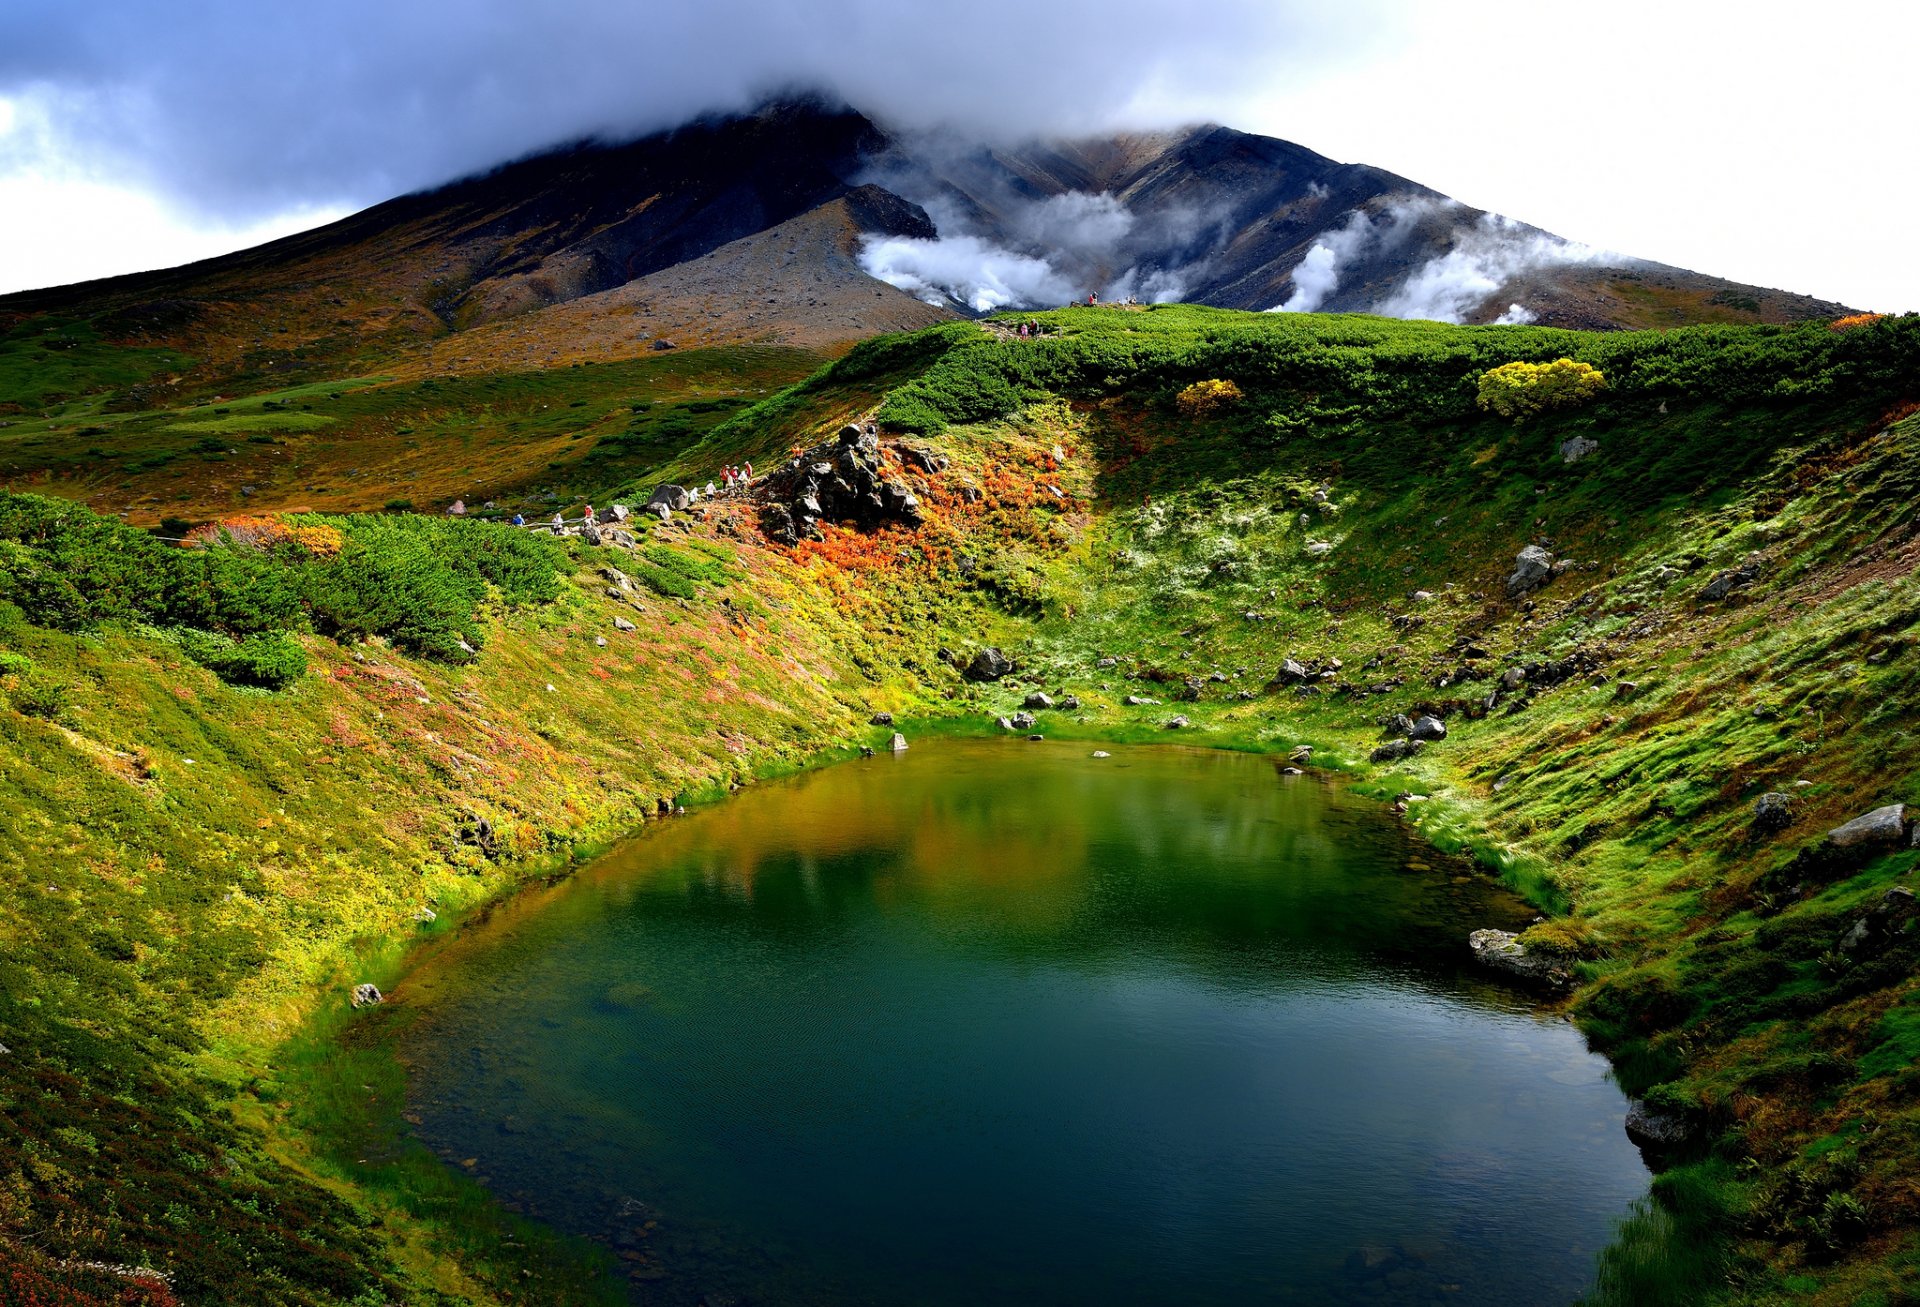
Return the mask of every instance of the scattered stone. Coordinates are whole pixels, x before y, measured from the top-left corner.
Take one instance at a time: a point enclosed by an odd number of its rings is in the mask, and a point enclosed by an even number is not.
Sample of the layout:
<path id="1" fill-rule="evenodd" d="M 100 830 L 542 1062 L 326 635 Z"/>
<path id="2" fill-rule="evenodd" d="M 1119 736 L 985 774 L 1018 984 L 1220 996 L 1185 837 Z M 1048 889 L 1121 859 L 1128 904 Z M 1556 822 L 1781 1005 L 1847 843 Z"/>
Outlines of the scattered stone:
<path id="1" fill-rule="evenodd" d="M 594 640 L 596 648 L 604 648 L 608 647 L 608 640 L 603 636 L 597 635 Z"/>
<path id="2" fill-rule="evenodd" d="M 995 719 L 995 724 L 999 729 L 1010 731 L 1014 729 L 1013 724 L 1009 718 L 1004 716 L 1000 716 Z"/>
<path id="3" fill-rule="evenodd" d="M 1415 741 L 1436 741 L 1446 738 L 1447 729 L 1443 721 L 1433 716 L 1422 716 L 1412 723 L 1408 736 Z"/>
<path id="4" fill-rule="evenodd" d="M 1638 682 L 1622 680 L 1615 685 L 1615 699 L 1627 699 L 1633 697 L 1639 688 Z"/>
<path id="5" fill-rule="evenodd" d="M 834 442 L 813 446 L 764 478 L 754 489 L 762 503 L 761 526 L 777 543 L 792 545 L 804 538 L 820 538 L 819 524 L 849 522 L 868 532 L 890 524 L 918 528 L 925 519 L 918 500 L 907 484 L 888 475 L 876 426 L 848 424 Z"/>
<path id="6" fill-rule="evenodd" d="M 602 578 L 609 582 L 612 588 L 620 594 L 632 593 L 634 589 L 634 584 L 629 576 L 619 569 L 609 565 L 601 568 L 599 573 Z"/>
<path id="7" fill-rule="evenodd" d="M 1279 769 L 1279 774 L 1287 776 L 1297 776 L 1305 774 L 1302 770 L 1293 766 L 1286 766 Z"/>
<path id="8" fill-rule="evenodd" d="M 1031 713 L 1024 711 L 1013 713 L 1009 720 L 1014 729 L 1024 731 L 1031 730 L 1037 723 L 1036 719 Z"/>
<path id="9" fill-rule="evenodd" d="M 651 509 L 663 506 L 675 512 L 685 511 L 693 502 L 689 491 L 684 487 L 677 484 L 669 483 L 658 486 L 648 501 L 647 507 Z"/>
<path id="10" fill-rule="evenodd" d="M 428 924 L 437 921 L 437 915 L 432 909 L 425 907 L 420 907 L 413 914 L 411 919 L 417 923 Z"/>
<path id="11" fill-rule="evenodd" d="M 356 1009 L 380 1004 L 385 998 L 374 984 L 367 982 L 355 986 L 351 992 L 351 1006 Z"/>
<path id="12" fill-rule="evenodd" d="M 892 735 L 889 746 L 890 751 L 897 754 L 908 750 L 908 743 L 903 734 L 896 732 Z"/>
<path id="13" fill-rule="evenodd" d="M 1094 750 L 1090 756 L 1096 759 L 1105 759 L 1111 756 L 1109 752 L 1102 750 Z"/>
<path id="14" fill-rule="evenodd" d="M 1314 751 L 1312 746 L 1303 744 L 1295 747 L 1288 755 L 1290 762 L 1298 764 L 1307 761 L 1312 755 Z"/>
<path id="15" fill-rule="evenodd" d="M 1023 707 L 1030 710 L 1048 710 L 1056 707 L 1054 702 L 1046 693 L 1039 691 L 1027 694 L 1023 702 Z"/>
<path id="16" fill-rule="evenodd" d="M 1792 821 L 1790 796 L 1777 792 L 1769 792 L 1761 795 L 1755 800 L 1753 811 L 1753 828 L 1758 833 L 1771 834 L 1785 829 Z"/>
<path id="17" fill-rule="evenodd" d="M 965 669 L 964 675 L 968 680 L 978 682 L 991 682 L 1001 680 L 1013 670 L 1013 663 L 997 647 L 985 647 L 976 653 Z"/>
<path id="18" fill-rule="evenodd" d="M 1434 598 L 1432 592 L 1425 590 L 1415 590 L 1411 597 L 1414 602 L 1424 603 L 1429 602 Z"/>
<path id="19" fill-rule="evenodd" d="M 1069 712 L 1078 711 L 1081 707 L 1081 702 L 1075 695 L 1068 695 L 1061 700 L 1058 705 L 1060 710 Z"/>
<path id="20" fill-rule="evenodd" d="M 1398 761 L 1412 756 L 1423 747 L 1423 742 L 1404 739 L 1396 739 L 1377 747 L 1369 756 L 1371 761 L 1377 763 Z"/>
<path id="21" fill-rule="evenodd" d="M 626 632 L 632 632 L 637 630 L 637 626 L 623 616 L 616 615 L 613 619 L 612 624 L 617 631 Z"/>
<path id="22" fill-rule="evenodd" d="M 1471 932 L 1467 941 L 1477 961 L 1483 965 L 1529 983 L 1562 990 L 1571 986 L 1572 978 L 1564 966 L 1548 956 L 1530 951 L 1518 942 L 1516 933 L 1495 929 L 1482 929 Z"/>
<path id="23" fill-rule="evenodd" d="M 1202 690 L 1202 682 L 1197 678 L 1189 676 L 1183 680 L 1181 687 L 1173 694 L 1176 700 L 1182 702 L 1196 702 L 1200 699 Z"/>
<path id="24" fill-rule="evenodd" d="M 1045 740 L 1045 735 L 1038 733 L 1032 733 L 1027 736 L 1028 742 L 1039 742 Z"/>
<path id="25" fill-rule="evenodd" d="M 1113 657 L 1109 656 L 1100 658 L 1096 663 L 1096 667 L 1102 669 L 1107 669 L 1116 666 L 1118 660 Z"/>
<path id="26" fill-rule="evenodd" d="M 1836 945 L 1838 951 L 1849 954 L 1860 953 L 1870 956 L 1883 952 L 1896 935 L 1904 931 L 1920 909 L 1913 891 L 1903 886 L 1894 886 L 1885 891 L 1879 904 L 1854 922 Z"/>
<path id="27" fill-rule="evenodd" d="M 1123 698 L 1122 702 L 1126 706 L 1157 706 L 1161 701 L 1156 699 L 1130 694 Z"/>
<path id="28" fill-rule="evenodd" d="M 1643 1099 L 1632 1099 L 1623 1124 L 1629 1139 L 1638 1147 L 1646 1151 L 1658 1153 L 1684 1145 L 1692 1139 L 1696 1132 L 1694 1125 L 1685 1117 L 1677 1113 L 1649 1106 Z"/>
<path id="29" fill-rule="evenodd" d="M 1597 441 L 1581 436 L 1575 436 L 1561 444 L 1559 452 L 1565 464 L 1574 464 L 1599 451 L 1600 446 Z"/>
<path id="30" fill-rule="evenodd" d="M 1331 543 L 1323 541 L 1309 541 L 1305 547 L 1305 551 L 1309 556 L 1320 557 L 1330 553 L 1334 547 Z"/>
<path id="31" fill-rule="evenodd" d="M 1550 553 L 1540 545 L 1528 545 L 1517 554 L 1515 570 L 1506 581 L 1506 592 L 1511 598 L 1523 596 L 1545 585 L 1552 575 L 1554 561 Z"/>
<path id="32" fill-rule="evenodd" d="M 1712 577 L 1699 594 L 1702 601 L 1718 601 L 1737 590 L 1745 588 L 1758 579 L 1758 571 L 1750 565 L 1721 572 Z"/>
<path id="33" fill-rule="evenodd" d="M 1896 803 L 1879 808 L 1855 818 L 1828 832 L 1825 840 L 1831 847 L 1839 849 L 1867 849 L 1876 847 L 1896 845 L 1906 840 L 1905 805 Z"/>
<path id="34" fill-rule="evenodd" d="M 1516 667 L 1510 667 L 1503 672 L 1500 679 L 1500 687 L 1509 692 L 1518 690 L 1527 682 L 1527 673 L 1524 668 Z"/>
<path id="35" fill-rule="evenodd" d="M 1187 728 L 1190 724 L 1189 719 L 1183 715 L 1177 715 L 1165 723 L 1165 728 L 1170 730 Z"/>
<path id="36" fill-rule="evenodd" d="M 894 718 L 890 712 L 880 711 L 873 714 L 870 718 L 870 724 L 878 726 L 890 726 L 894 724 Z"/>
<path id="37" fill-rule="evenodd" d="M 1412 733 L 1414 723 L 1405 713 L 1393 713 L 1385 718 L 1381 723 L 1384 734 L 1393 737 L 1407 737 Z"/>

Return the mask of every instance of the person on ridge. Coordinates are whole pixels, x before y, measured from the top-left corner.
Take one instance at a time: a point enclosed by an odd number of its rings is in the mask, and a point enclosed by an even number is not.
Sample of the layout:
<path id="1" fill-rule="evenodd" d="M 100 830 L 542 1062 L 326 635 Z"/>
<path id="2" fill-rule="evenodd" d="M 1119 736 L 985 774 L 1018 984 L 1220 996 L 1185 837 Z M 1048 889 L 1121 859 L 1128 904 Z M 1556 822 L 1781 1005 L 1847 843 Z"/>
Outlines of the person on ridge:
<path id="1" fill-rule="evenodd" d="M 583 521 L 586 526 L 593 526 L 597 524 L 596 514 L 594 508 L 591 503 L 586 503 Z"/>
<path id="2" fill-rule="evenodd" d="M 515 527 L 525 527 L 525 520 L 522 514 L 516 512 L 513 517 L 511 524 Z"/>

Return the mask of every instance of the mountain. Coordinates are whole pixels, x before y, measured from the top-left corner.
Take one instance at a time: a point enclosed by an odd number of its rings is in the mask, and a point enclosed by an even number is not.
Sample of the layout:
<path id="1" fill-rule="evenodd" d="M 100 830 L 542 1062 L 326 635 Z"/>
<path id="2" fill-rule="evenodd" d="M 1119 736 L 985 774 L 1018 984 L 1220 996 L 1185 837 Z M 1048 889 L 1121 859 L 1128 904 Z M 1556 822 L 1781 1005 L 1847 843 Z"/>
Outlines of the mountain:
<path id="1" fill-rule="evenodd" d="M 1313 308 L 1470 322 L 1502 320 L 1600 328 L 1834 317 L 1843 306 L 1587 249 L 1535 228 L 1472 208 L 1381 169 L 1335 162 L 1295 144 L 1215 126 L 997 147 L 951 135 L 897 133 L 850 109 L 797 99 L 619 144 L 581 142 L 443 187 L 389 201 L 321 229 L 181 268 L 0 297 L 0 328 L 39 318 L 79 319 L 110 341 L 175 347 L 195 360 L 177 381 L 155 383 L 148 400 L 262 379 L 337 375 L 343 364 L 408 375 L 513 369 L 634 355 L 664 338 L 680 345 L 759 341 L 832 349 L 864 336 L 996 307 L 1039 308 L 1096 293 L 1254 309 Z"/>

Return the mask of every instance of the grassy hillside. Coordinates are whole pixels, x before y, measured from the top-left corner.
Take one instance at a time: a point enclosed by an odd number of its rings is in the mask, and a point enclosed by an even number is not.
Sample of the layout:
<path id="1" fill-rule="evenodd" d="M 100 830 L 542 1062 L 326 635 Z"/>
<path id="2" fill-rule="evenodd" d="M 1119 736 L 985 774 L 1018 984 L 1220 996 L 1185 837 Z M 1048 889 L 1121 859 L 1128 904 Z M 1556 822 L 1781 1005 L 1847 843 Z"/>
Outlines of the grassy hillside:
<path id="1" fill-rule="evenodd" d="M 765 545 L 749 505 L 729 502 L 649 529 L 631 552 L 410 517 L 290 516 L 176 550 L 56 500 L 0 497 L 0 870 L 9 904 L 0 967 L 0 1085 L 10 1146 L 0 1164 L 0 1302 L 28 1301 L 56 1281 L 111 1302 L 134 1281 L 84 1263 L 148 1265 L 190 1302 L 582 1301 L 617 1283 L 593 1254 L 527 1228 L 408 1141 L 380 1031 L 405 1005 L 349 1016 L 348 987 L 397 978 L 408 942 L 680 801 L 852 750 L 878 708 L 945 729 L 987 729 L 1033 688 L 1079 696 L 1079 710 L 1041 714 L 1050 736 L 1163 737 L 1278 751 L 1304 742 L 1448 848 L 1471 850 L 1556 914 L 1523 938 L 1579 977 L 1571 1006 L 1628 1088 L 1694 1128 L 1603 1269 L 1608 1301 L 1900 1302 L 1920 1265 L 1917 932 L 1895 927 L 1844 950 L 1840 939 L 1913 865 L 1911 849 L 1799 858 L 1831 826 L 1882 804 L 1920 799 L 1914 734 L 1920 319 L 1605 335 L 1163 308 L 1048 313 L 1036 340 L 964 323 L 867 343 L 798 386 L 684 432 L 645 465 L 582 471 L 599 491 L 751 456 L 761 468 L 862 413 L 952 459 L 939 474 L 893 465 L 927 509 L 923 528 L 864 535 L 835 526 L 791 551 Z M 1604 389 L 1516 422 L 1477 404 L 1486 371 L 1565 357 L 1599 370 Z M 1368 761 L 1394 713 L 1442 715 L 1448 736 L 1400 762 Z M 608 366 L 525 379 L 612 412 L 623 374 Z M 1020 664 L 1007 682 L 971 685 L 954 664 L 991 642 Z M 1537 590 L 1508 595 L 1517 553 L 1538 542 L 1557 566 Z M 1789 795 L 1785 829 L 1755 829 L 1754 798 Z M 1270 685 L 1287 656 L 1316 676 L 1310 685 Z M 383 402 L 342 382 L 338 404 Z"/>

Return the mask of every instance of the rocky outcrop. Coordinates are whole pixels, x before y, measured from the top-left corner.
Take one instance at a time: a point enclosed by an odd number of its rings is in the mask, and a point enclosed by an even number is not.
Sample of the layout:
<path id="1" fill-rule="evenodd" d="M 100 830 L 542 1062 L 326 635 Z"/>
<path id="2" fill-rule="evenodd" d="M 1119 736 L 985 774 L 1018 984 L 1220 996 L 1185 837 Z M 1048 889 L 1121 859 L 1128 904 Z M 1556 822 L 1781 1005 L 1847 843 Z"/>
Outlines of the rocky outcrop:
<path id="1" fill-rule="evenodd" d="M 647 508 L 654 509 L 663 506 L 674 512 L 684 511 L 692 504 L 692 497 L 686 488 L 677 484 L 668 483 L 658 486 L 647 502 Z"/>
<path id="2" fill-rule="evenodd" d="M 1480 929 L 1469 934 L 1468 943 L 1476 960 L 1484 966 L 1526 983 L 1556 990 L 1571 988 L 1573 976 L 1558 959 L 1529 949 L 1519 943 L 1516 933 L 1495 929 Z"/>
<path id="3" fill-rule="evenodd" d="M 1709 602 L 1721 600 L 1737 590 L 1746 588 L 1759 578 L 1757 569 L 1749 565 L 1720 572 L 1710 579 L 1700 593 L 1700 600 Z"/>
<path id="4" fill-rule="evenodd" d="M 1379 746 L 1370 753 L 1369 760 L 1376 763 L 1399 761 L 1412 756 L 1423 747 L 1422 742 L 1406 739 L 1396 739 Z"/>
<path id="5" fill-rule="evenodd" d="M 1886 890 L 1878 904 L 1853 922 L 1835 945 L 1838 952 L 1859 956 L 1878 956 L 1900 935 L 1911 929 L 1911 924 L 1920 911 L 1920 905 L 1913 891 L 1903 886 L 1894 886 Z"/>
<path id="6" fill-rule="evenodd" d="M 821 523 L 850 523 L 864 532 L 891 525 L 917 528 L 924 519 L 918 499 L 904 482 L 888 474 L 876 427 L 848 424 L 834 442 L 816 445 L 765 477 L 754 490 L 760 503 L 762 529 L 777 543 L 792 545 L 805 538 L 818 538 Z"/>
<path id="7" fill-rule="evenodd" d="M 1574 464 L 1599 451 L 1600 447 L 1599 442 L 1583 436 L 1575 436 L 1562 443 L 1559 450 L 1564 464 Z"/>

